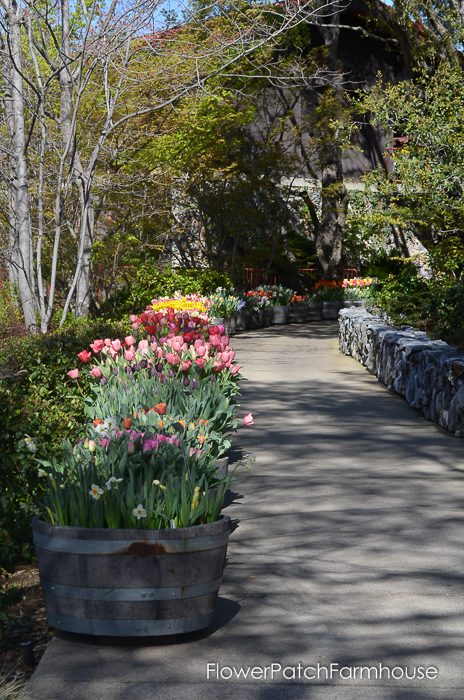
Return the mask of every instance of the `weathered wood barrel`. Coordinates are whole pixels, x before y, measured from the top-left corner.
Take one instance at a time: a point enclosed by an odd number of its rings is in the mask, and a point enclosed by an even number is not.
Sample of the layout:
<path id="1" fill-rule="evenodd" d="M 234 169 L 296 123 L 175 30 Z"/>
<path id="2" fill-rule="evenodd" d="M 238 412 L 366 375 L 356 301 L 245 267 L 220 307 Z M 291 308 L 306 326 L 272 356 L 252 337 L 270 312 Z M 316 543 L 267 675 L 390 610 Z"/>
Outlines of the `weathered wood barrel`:
<path id="1" fill-rule="evenodd" d="M 44 592 L 49 625 L 59 630 L 90 635 L 125 636 L 157 636 L 184 633 L 208 627 L 212 620 L 223 573 L 230 528 L 230 517 L 223 516 L 215 523 L 179 529 L 159 530 L 104 529 L 54 526 L 37 519 L 33 519 L 33 533 L 42 587 Z"/>
<path id="2" fill-rule="evenodd" d="M 305 302 L 294 303 L 290 308 L 290 319 L 292 323 L 303 323 L 308 321 L 309 315 L 309 305 Z"/>
<path id="3" fill-rule="evenodd" d="M 287 324 L 289 320 L 289 305 L 277 305 L 272 307 L 272 324 Z"/>

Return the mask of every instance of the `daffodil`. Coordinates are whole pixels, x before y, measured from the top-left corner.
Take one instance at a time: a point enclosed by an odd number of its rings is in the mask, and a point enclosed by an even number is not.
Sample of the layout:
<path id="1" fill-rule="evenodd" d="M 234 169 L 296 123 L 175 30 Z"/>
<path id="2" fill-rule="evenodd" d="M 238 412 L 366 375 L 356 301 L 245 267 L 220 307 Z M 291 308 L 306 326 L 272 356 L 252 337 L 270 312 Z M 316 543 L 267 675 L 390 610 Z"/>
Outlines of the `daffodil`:
<path id="1" fill-rule="evenodd" d="M 147 512 L 145 508 L 144 508 L 142 504 L 138 504 L 135 508 L 132 509 L 132 514 L 137 518 L 135 519 L 140 520 L 143 518 L 147 517 Z"/>
<path id="2" fill-rule="evenodd" d="M 111 492 L 113 486 L 117 489 L 117 485 L 123 481 L 123 479 L 112 476 L 107 481 L 105 485 L 106 489 Z"/>
<path id="3" fill-rule="evenodd" d="M 90 497 L 91 495 L 95 500 L 99 500 L 102 495 L 104 491 L 100 486 L 96 484 L 92 484 L 89 493 Z"/>

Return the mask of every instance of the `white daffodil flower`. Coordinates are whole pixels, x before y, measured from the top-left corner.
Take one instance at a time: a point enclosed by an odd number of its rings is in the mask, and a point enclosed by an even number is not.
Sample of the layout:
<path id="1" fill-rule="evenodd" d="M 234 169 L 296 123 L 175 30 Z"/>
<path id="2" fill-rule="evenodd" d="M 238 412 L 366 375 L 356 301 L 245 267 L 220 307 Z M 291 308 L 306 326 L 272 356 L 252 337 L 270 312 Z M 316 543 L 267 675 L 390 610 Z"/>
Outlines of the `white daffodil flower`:
<path id="1" fill-rule="evenodd" d="M 136 518 L 138 520 L 147 517 L 147 512 L 143 506 L 142 504 L 138 504 L 133 510 L 132 508 L 132 513 Z"/>
<path id="2" fill-rule="evenodd" d="M 104 491 L 101 487 L 96 484 L 92 484 L 89 493 L 90 497 L 91 496 L 96 500 L 98 500 L 104 492 Z"/>
<path id="3" fill-rule="evenodd" d="M 117 489 L 117 485 L 123 481 L 123 479 L 112 476 L 107 481 L 105 485 L 105 486 L 108 491 L 111 491 L 113 484 Z"/>

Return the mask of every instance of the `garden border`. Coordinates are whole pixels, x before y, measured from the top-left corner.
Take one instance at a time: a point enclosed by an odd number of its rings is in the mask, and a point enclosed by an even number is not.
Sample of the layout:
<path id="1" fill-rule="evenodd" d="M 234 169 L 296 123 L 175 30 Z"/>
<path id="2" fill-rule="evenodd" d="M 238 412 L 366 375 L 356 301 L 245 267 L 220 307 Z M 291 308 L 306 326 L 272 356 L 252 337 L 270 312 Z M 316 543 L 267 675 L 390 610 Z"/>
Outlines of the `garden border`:
<path id="1" fill-rule="evenodd" d="M 381 318 L 361 308 L 343 309 L 339 315 L 339 347 L 344 354 L 350 355 L 360 362 L 384 384 L 390 389 L 404 397 L 409 405 L 421 411 L 425 417 L 460 437 L 464 437 L 464 353 L 440 340 L 432 340 L 424 333 L 409 327 L 396 328 Z"/>

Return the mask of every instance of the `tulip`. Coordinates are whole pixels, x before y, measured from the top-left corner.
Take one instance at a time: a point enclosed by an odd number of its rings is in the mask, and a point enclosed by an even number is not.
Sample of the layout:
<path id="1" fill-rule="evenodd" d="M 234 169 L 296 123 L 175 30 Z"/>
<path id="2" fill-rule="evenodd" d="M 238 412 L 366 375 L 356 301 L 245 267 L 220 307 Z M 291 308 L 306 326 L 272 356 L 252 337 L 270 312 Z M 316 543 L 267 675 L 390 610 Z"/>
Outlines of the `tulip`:
<path id="1" fill-rule="evenodd" d="M 165 403 L 159 403 L 154 406 L 154 410 L 160 415 L 165 415 L 167 411 L 167 404 Z"/>
<path id="2" fill-rule="evenodd" d="M 114 352 L 118 353 L 121 349 L 122 345 L 120 340 L 118 339 L 117 339 L 111 342 L 111 348 L 112 348 Z"/>
<path id="3" fill-rule="evenodd" d="M 73 380 L 78 378 L 79 376 L 79 371 L 78 369 L 74 369 L 67 372 L 68 376 Z"/>
<path id="4" fill-rule="evenodd" d="M 84 349 L 85 350 L 83 350 L 77 354 L 77 356 L 83 363 L 87 363 L 91 358 L 92 357 L 91 353 L 90 353 Z"/>
<path id="5" fill-rule="evenodd" d="M 243 420 L 243 424 L 246 426 L 250 426 L 254 424 L 254 422 L 253 415 L 250 413 L 246 414 L 245 413 Z"/>
<path id="6" fill-rule="evenodd" d="M 93 377 L 98 379 L 99 378 L 102 376 L 102 372 L 100 368 L 98 367 L 93 367 L 90 371 L 90 373 Z"/>
<path id="7" fill-rule="evenodd" d="M 128 349 L 124 351 L 124 356 L 127 361 L 131 362 L 135 359 L 136 353 L 135 349 L 132 346 Z"/>
<path id="8" fill-rule="evenodd" d="M 179 365 L 180 361 L 180 356 L 176 353 L 166 353 L 166 359 L 171 365 L 175 366 Z"/>
<path id="9" fill-rule="evenodd" d="M 96 339 L 90 345 L 90 347 L 95 354 L 101 351 L 105 345 L 104 340 L 100 339 Z"/>
<path id="10" fill-rule="evenodd" d="M 132 335 L 128 335 L 130 336 L 126 336 L 124 340 L 126 346 L 128 347 L 132 347 L 135 343 L 136 342 Z"/>

